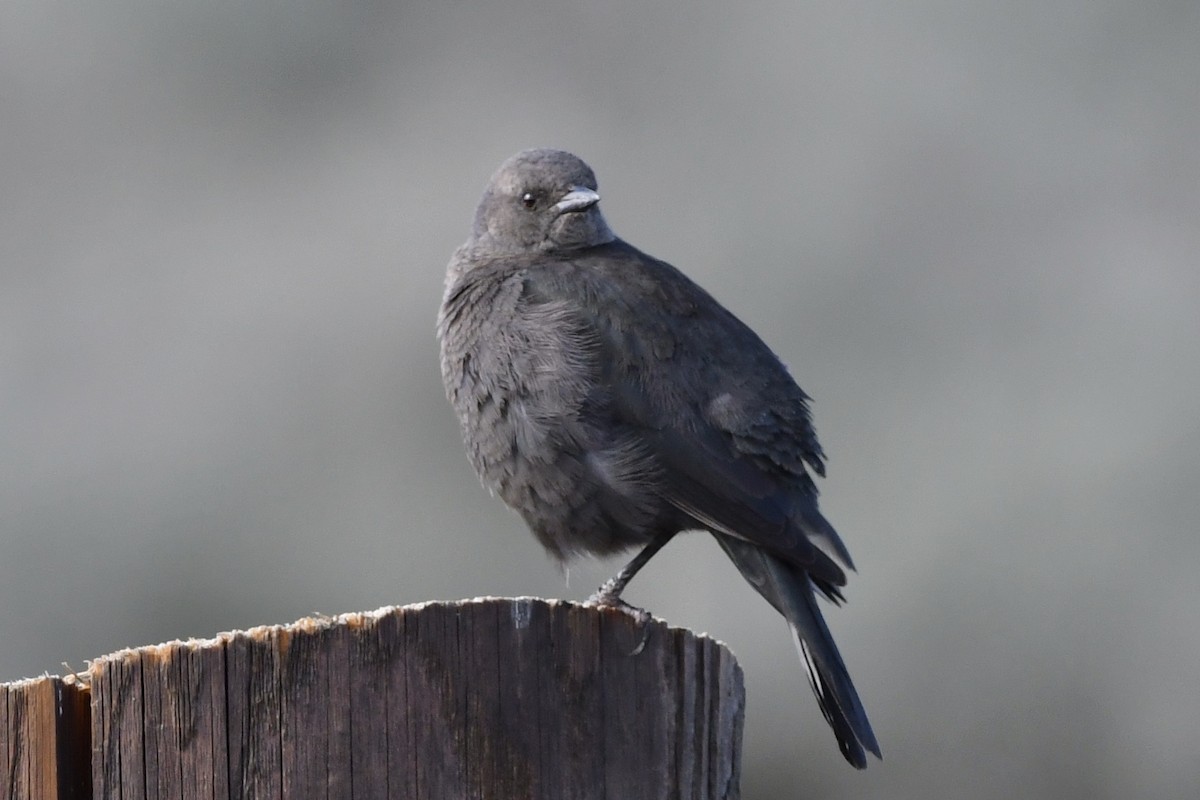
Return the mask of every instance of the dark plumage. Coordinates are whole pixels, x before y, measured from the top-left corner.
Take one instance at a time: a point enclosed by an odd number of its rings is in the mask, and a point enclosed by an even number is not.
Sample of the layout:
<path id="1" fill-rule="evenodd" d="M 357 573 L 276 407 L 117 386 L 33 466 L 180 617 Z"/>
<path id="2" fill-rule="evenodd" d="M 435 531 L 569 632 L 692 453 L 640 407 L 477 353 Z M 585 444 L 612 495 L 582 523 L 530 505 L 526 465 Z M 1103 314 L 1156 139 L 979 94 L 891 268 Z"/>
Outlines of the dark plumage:
<path id="1" fill-rule="evenodd" d="M 860 769 L 880 748 L 813 594 L 838 602 L 851 560 L 838 535 L 820 513 L 811 472 L 824 475 L 823 455 L 810 420 L 807 397 L 759 337 L 684 274 L 615 237 L 600 213 L 595 175 L 582 160 L 560 150 L 529 150 L 508 159 L 493 176 L 477 209 L 472 235 L 451 258 L 438 326 L 445 386 L 461 424 L 468 455 L 484 484 L 522 515 L 544 548 L 561 560 L 578 553 L 608 554 L 634 547 L 646 548 L 600 595 L 601 602 L 617 602 L 627 579 L 676 532 L 695 528 L 709 531 L 757 591 L 786 618 L 806 664 L 816 696 L 847 760 Z"/>

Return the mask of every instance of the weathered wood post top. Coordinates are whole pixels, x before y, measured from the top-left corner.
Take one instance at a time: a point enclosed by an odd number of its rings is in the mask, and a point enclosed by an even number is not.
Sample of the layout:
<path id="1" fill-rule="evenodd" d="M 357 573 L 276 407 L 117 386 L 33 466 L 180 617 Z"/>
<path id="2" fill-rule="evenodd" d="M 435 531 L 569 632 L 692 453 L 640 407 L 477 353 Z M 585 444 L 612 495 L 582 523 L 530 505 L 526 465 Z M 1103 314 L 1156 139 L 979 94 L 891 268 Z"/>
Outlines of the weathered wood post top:
<path id="1" fill-rule="evenodd" d="M 31 763 L 30 756 L 79 759 L 78 735 L 90 737 L 91 792 L 74 794 L 67 790 L 49 796 L 111 798 L 493 798 L 500 800 L 691 798 L 706 800 L 737 798 L 744 696 L 741 671 L 728 649 L 712 639 L 613 609 L 531 598 L 427 603 L 224 634 L 214 638 L 126 650 L 96 660 L 80 679 L 90 690 L 90 726 L 87 732 L 48 726 L 53 742 L 33 741 L 27 713 L 16 726 L 13 709 L 23 706 L 12 685 L 0 692 L 0 797 L 44 797 L 23 791 L 20 764 Z"/>

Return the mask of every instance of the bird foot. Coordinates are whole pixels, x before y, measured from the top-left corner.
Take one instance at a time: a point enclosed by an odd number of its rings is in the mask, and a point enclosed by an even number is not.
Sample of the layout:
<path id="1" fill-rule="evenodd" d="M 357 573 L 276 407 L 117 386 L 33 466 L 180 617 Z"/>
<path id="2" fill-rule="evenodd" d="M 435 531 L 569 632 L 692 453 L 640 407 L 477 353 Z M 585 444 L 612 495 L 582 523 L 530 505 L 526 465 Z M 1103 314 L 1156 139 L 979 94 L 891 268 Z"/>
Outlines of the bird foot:
<path id="1" fill-rule="evenodd" d="M 623 600 L 619 595 L 620 588 L 612 585 L 614 581 L 610 581 L 603 585 L 586 601 L 585 605 L 603 608 L 611 608 L 619 610 L 630 616 L 641 629 L 641 636 L 639 642 L 629 655 L 637 655 L 643 651 L 649 639 L 650 627 L 653 617 L 647 610 L 633 605 Z"/>

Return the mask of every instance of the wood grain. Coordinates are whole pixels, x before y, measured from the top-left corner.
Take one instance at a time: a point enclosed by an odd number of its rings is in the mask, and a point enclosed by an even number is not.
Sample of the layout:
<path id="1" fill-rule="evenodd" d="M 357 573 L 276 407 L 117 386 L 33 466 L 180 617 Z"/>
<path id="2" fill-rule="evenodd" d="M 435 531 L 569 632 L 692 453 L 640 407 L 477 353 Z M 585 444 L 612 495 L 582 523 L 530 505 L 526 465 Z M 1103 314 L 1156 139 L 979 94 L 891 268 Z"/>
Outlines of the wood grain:
<path id="1" fill-rule="evenodd" d="M 0 698 L 0 798 L 108 798 L 124 800 L 223 800 L 230 798 L 389 800 L 436 798 L 507 800 L 726 800 L 737 798 L 744 699 L 741 671 L 729 651 L 714 640 L 616 610 L 528 598 L 422 604 L 229 633 L 217 637 L 121 651 L 93 662 L 83 681 L 91 685 L 89 730 L 86 686 L 53 678 L 4 686 Z"/>
<path id="2" fill-rule="evenodd" d="M 87 690 L 75 678 L 46 677 L 0 685 L 0 797 L 9 800 L 84 800 L 91 797 L 89 761 L 91 748 Z"/>

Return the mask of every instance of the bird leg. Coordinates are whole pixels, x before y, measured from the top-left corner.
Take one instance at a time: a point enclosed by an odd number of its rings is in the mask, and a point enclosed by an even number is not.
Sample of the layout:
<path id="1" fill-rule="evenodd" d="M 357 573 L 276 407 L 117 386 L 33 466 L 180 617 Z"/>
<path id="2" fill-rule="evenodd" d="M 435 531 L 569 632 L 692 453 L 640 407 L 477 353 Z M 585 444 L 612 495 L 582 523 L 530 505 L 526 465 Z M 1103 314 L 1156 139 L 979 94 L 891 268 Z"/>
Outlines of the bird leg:
<path id="1" fill-rule="evenodd" d="M 588 605 L 611 606 L 630 608 L 629 604 L 622 600 L 620 596 L 629 582 L 653 556 L 673 538 L 676 532 L 670 531 L 657 534 L 633 559 L 612 578 L 605 582 L 587 601 Z"/>

